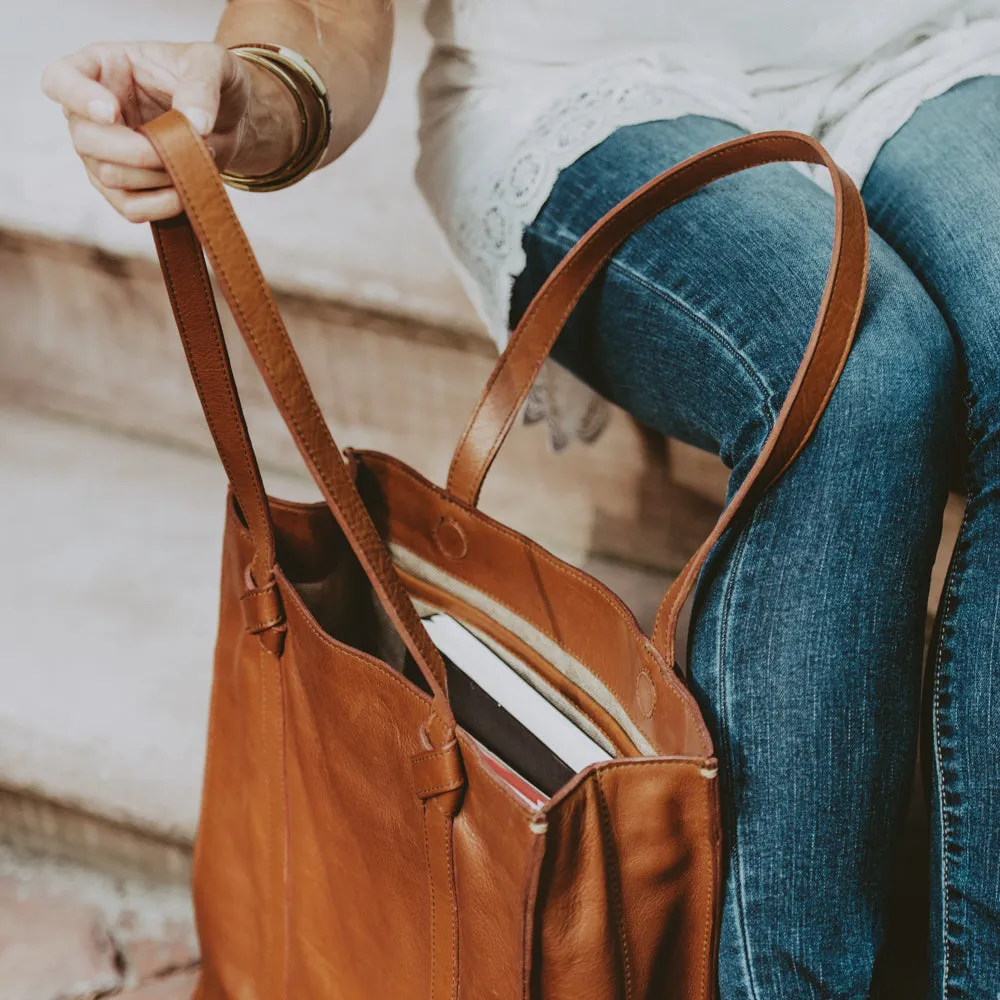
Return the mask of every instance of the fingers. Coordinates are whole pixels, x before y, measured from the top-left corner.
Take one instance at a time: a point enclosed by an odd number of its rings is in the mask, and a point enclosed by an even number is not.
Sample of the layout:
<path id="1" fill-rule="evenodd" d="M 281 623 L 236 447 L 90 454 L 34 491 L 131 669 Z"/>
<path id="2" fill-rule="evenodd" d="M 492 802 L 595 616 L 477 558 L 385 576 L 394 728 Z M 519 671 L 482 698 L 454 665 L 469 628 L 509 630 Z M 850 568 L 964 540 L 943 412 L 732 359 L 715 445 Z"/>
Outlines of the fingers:
<path id="1" fill-rule="evenodd" d="M 166 171 L 132 167 L 105 161 L 99 161 L 89 157 L 83 157 L 84 163 L 89 173 L 107 188 L 136 191 L 157 189 L 171 186 L 172 182 Z"/>
<path id="2" fill-rule="evenodd" d="M 181 61 L 181 71 L 173 97 L 172 107 L 182 112 L 201 135 L 206 137 L 213 131 L 218 116 L 221 93 L 232 70 L 229 64 L 232 56 L 220 46 L 206 43 L 190 45 Z"/>
<path id="3" fill-rule="evenodd" d="M 96 122 L 110 124 L 116 121 L 120 113 L 119 102 L 114 93 L 97 81 L 101 66 L 100 59 L 90 50 L 81 51 L 57 60 L 46 67 L 42 79 L 42 89 L 49 98 L 62 105 L 67 113 L 91 119 Z"/>
<path id="4" fill-rule="evenodd" d="M 62 105 L 74 146 L 83 161 L 91 184 L 124 218 L 138 223 L 174 217 L 182 210 L 179 199 L 153 145 L 135 128 L 173 106 L 183 113 L 209 142 L 213 156 L 225 154 L 234 137 L 212 135 L 225 87 L 233 91 L 233 82 L 240 79 L 237 61 L 224 47 L 208 43 L 184 44 L 160 43 L 97 43 L 48 65 L 42 77 L 42 88 L 48 97 Z"/>
<path id="5" fill-rule="evenodd" d="M 82 117 L 70 116 L 69 126 L 74 148 L 81 157 L 107 162 L 123 166 L 151 170 L 162 170 L 162 162 L 157 152 L 147 138 L 140 133 L 120 124 L 111 125 L 99 124 Z"/>
<path id="6" fill-rule="evenodd" d="M 183 210 L 176 191 L 172 187 L 146 191 L 131 191 L 107 186 L 88 169 L 87 173 L 92 185 L 112 206 L 121 215 L 129 221 L 136 223 L 145 223 L 174 217 Z"/>

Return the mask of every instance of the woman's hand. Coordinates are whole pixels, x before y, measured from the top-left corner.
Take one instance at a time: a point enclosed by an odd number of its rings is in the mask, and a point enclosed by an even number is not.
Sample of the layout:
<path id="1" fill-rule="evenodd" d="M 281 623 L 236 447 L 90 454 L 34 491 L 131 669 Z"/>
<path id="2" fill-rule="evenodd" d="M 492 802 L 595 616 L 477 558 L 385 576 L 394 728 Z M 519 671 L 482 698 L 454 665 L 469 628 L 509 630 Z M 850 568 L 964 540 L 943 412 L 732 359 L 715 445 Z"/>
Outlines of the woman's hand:
<path id="1" fill-rule="evenodd" d="M 300 123 L 294 99 L 282 82 L 265 69 L 239 59 L 222 46 L 210 43 L 177 44 L 149 42 L 93 44 L 48 65 L 41 85 L 47 96 L 63 106 L 72 141 L 92 184 L 123 217 L 137 223 L 172 217 L 181 211 L 180 201 L 151 142 L 134 129 L 172 107 L 182 112 L 207 142 L 221 168 L 231 168 L 250 176 L 266 174 L 289 160 L 298 146 Z"/>

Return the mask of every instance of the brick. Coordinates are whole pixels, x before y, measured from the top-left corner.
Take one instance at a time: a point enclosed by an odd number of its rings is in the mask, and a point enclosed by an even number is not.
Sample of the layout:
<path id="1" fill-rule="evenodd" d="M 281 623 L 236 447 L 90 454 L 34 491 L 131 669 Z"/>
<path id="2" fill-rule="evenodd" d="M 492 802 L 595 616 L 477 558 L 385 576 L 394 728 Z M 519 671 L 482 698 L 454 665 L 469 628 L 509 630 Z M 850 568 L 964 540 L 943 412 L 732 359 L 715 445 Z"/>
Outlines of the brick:
<path id="1" fill-rule="evenodd" d="M 195 930 L 191 922 L 168 920 L 154 931 L 149 929 L 137 930 L 126 912 L 113 930 L 123 961 L 129 983 L 141 983 L 172 973 L 190 968 L 199 960 L 199 949 Z"/>
<path id="2" fill-rule="evenodd" d="M 3 1000 L 62 1000 L 69 997 L 98 995 L 122 987 L 122 977 L 118 968 L 116 951 L 98 910 L 63 897 L 36 893 L 29 887 L 15 880 L 0 880 L 0 978 Z"/>
<path id="3" fill-rule="evenodd" d="M 197 972 L 192 970 L 155 981 L 117 995 L 117 1000 L 191 1000 L 197 981 Z"/>

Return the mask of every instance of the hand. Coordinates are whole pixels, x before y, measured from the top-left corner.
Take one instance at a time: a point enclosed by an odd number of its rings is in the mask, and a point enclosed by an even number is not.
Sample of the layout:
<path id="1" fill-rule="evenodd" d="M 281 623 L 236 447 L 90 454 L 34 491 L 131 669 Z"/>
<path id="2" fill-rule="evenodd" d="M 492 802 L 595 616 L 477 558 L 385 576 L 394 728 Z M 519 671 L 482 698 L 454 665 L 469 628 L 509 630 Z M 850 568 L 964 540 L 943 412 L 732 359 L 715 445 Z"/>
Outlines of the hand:
<path id="1" fill-rule="evenodd" d="M 97 43 L 53 62 L 46 68 L 41 82 L 44 93 L 63 107 L 74 147 L 83 162 L 91 183 L 124 218 L 139 223 L 176 216 L 182 208 L 157 151 L 135 128 L 173 107 L 183 113 L 207 142 L 220 168 L 230 167 L 250 176 L 266 174 L 288 160 L 298 146 L 300 125 L 295 99 L 273 74 L 236 57 L 224 47 L 210 43 Z"/>

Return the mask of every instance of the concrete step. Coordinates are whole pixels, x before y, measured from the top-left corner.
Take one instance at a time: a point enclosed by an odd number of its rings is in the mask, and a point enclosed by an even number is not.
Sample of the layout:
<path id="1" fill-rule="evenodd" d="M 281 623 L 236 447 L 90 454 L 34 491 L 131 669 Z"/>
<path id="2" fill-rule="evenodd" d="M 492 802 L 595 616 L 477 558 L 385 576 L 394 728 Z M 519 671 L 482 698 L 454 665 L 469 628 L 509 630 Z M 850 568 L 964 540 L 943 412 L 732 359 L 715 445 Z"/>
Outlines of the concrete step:
<path id="1" fill-rule="evenodd" d="M 384 447 L 441 482 L 453 447 L 496 355 L 461 288 L 442 240 L 413 183 L 417 125 L 416 88 L 429 46 L 419 1 L 400 0 L 390 85 L 373 127 L 337 164 L 291 189 L 263 197 L 234 193 L 234 201 L 270 281 L 283 292 L 286 315 L 322 404 L 342 445 Z M 0 67 L 0 82 L 24 98 L 0 107 L 0 126 L 9 140 L 0 170 L 0 290 L 6 308 L 0 332 L 0 389 L 10 398 L 176 443 L 206 447 L 206 438 L 153 259 L 149 232 L 120 220 L 91 188 L 69 144 L 64 119 L 35 87 L 24 88 L 53 56 L 104 37 L 191 39 L 211 37 L 222 0 L 137 5 L 121 0 L 98 0 L 77 11 L 52 0 L 41 0 L 19 15 L 18 45 Z M 553 463 L 541 428 L 516 435 L 492 478 L 485 503 L 497 515 L 574 558 L 595 554 L 675 571 L 708 530 L 718 500 L 672 484 L 660 442 L 651 443 L 619 414 L 596 450 L 577 448 Z M 246 403 L 264 461 L 298 473 L 298 460 L 254 376 L 249 378 Z M 249 369 L 241 350 L 236 361 Z"/>
<path id="2" fill-rule="evenodd" d="M 0 293 L 6 306 L 0 345 L 0 389 L 9 399 L 160 440 L 210 450 L 211 446 L 184 359 L 157 267 L 146 261 L 41 238 L 7 234 L 0 242 Z M 697 459 L 684 482 L 673 477 L 672 467 L 691 464 L 657 436 L 646 435 L 625 415 L 617 412 L 594 447 L 573 446 L 554 459 L 543 426 L 516 428 L 488 481 L 483 508 L 575 561 L 593 554 L 675 572 L 712 527 L 726 472 L 717 460 Z M 480 337 L 451 329 L 290 292 L 280 294 L 282 311 L 339 444 L 382 449 L 405 459 L 436 482 L 443 482 L 453 447 L 494 364 L 495 350 Z M 261 459 L 277 469 L 300 474 L 301 463 L 238 336 L 230 336 L 248 418 Z"/>
<path id="3" fill-rule="evenodd" d="M 0 337 L 0 393 L 8 400 L 101 424 L 158 441 L 192 447 L 208 455 L 212 447 L 184 360 L 157 267 L 149 262 L 43 238 L 8 234 L 0 239 L 0 292 L 6 307 Z M 727 471 L 717 458 L 643 430 L 621 412 L 615 411 L 603 436 L 592 446 L 574 445 L 556 457 L 551 454 L 543 426 L 515 428 L 486 485 L 483 508 L 572 561 L 613 560 L 675 574 L 711 528 L 724 497 Z M 495 360 L 493 348 L 480 338 L 438 326 L 289 292 L 278 294 L 282 310 L 325 413 L 340 444 L 381 449 L 402 457 L 437 482 L 443 482 L 452 449 Z M 226 320 L 250 425 L 262 463 L 291 476 L 304 475 L 297 453 L 227 315 Z M 934 595 L 938 594 L 962 513 L 961 501 L 953 497 L 945 518 L 945 539 L 935 570 Z"/>
<path id="4" fill-rule="evenodd" d="M 417 80 L 429 50 L 429 39 L 421 23 L 422 0 L 399 0 L 392 67 L 386 95 L 370 130 L 332 169 L 323 170 L 293 188 L 263 196 L 236 192 L 232 195 L 268 276 L 281 286 L 480 332 L 475 314 L 456 277 L 443 243 L 412 179 L 417 149 Z M 154 259 L 147 226 L 133 226 L 119 218 L 93 189 L 71 148 L 61 111 L 43 96 L 37 84 L 47 61 L 93 42 L 109 39 L 211 40 L 225 0 L 175 0 L 140 4 L 125 0 L 89 0 L 84 4 L 67 4 L 57 0 L 36 0 L 10 11 L 14 21 L 0 66 L 0 91 L 18 98 L 0 103 L 0 132 L 4 137 L 4 154 L 0 162 L 0 228 L 63 239 L 125 255 Z"/>
<path id="5" fill-rule="evenodd" d="M 145 862 L 169 874 L 184 870 L 184 857 L 151 854 L 122 840 L 129 829 L 179 846 L 191 841 L 197 821 L 217 604 L 217 581 L 225 484 L 219 462 L 207 457 L 8 407 L 0 409 L 1 520 L 6 524 L 5 561 L 13 570 L 0 577 L 0 631 L 6 639 L 0 671 L 0 785 L 75 808 L 61 814 L 18 807 L 0 793 L 0 824 L 24 844 L 43 847 L 79 858 L 86 844 L 103 843 L 126 867 Z M 649 621 L 668 580 L 662 575 L 592 558 L 587 569 L 605 578 Z M 268 473 L 268 487 L 278 495 L 301 499 L 314 495 L 301 479 Z M 114 822 L 116 831 L 88 819 L 88 813 Z"/>
<path id="6" fill-rule="evenodd" d="M 77 424 L 57 422 L 6 409 L 0 418 L 0 463 L 4 471 L 4 490 L 0 492 L 7 563 L 18 571 L 3 574 L 0 591 L 2 629 L 11 638 L 0 664 L 0 782 L 177 840 L 189 839 L 195 827 L 207 712 L 224 480 L 217 463 L 179 452 L 104 435 Z"/>

